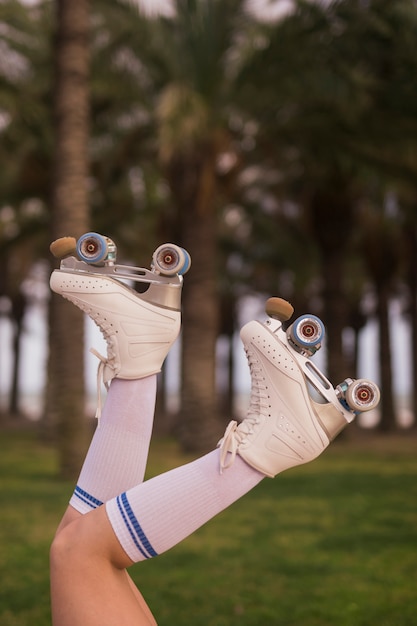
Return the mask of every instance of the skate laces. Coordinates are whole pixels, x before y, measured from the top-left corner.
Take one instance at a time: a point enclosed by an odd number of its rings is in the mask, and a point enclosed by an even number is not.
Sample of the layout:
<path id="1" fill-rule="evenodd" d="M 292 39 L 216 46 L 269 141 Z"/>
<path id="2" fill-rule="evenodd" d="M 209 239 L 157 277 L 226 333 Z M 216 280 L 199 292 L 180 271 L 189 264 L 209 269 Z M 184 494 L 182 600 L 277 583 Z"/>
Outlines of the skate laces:
<path id="1" fill-rule="evenodd" d="M 251 378 L 251 391 L 250 402 L 248 410 L 248 416 L 254 414 L 258 416 L 267 415 L 270 408 L 270 404 L 268 390 L 263 371 L 262 365 L 254 353 L 253 353 L 247 349 L 245 350 L 249 366 Z"/>
<path id="2" fill-rule="evenodd" d="M 267 416 L 270 408 L 269 397 L 261 364 L 253 353 L 245 349 L 247 357 L 251 376 L 251 394 L 249 407 L 246 416 L 243 421 L 239 423 L 234 420 L 231 421 L 227 427 L 223 437 L 218 444 L 220 449 L 220 473 L 233 465 L 239 446 L 245 442 L 248 437 L 253 434 L 257 425 L 261 423 L 261 418 Z"/>
<path id="3" fill-rule="evenodd" d="M 101 324 L 100 326 L 107 343 L 107 357 L 104 356 L 92 347 L 89 351 L 100 360 L 97 369 L 97 407 L 95 415 L 96 419 L 100 420 L 102 409 L 102 386 L 108 389 L 110 383 L 116 374 L 118 369 L 117 362 L 117 356 L 115 348 L 115 338 L 103 330 Z M 108 369 L 105 368 L 111 368 L 113 371 L 111 376 L 108 375 Z"/>

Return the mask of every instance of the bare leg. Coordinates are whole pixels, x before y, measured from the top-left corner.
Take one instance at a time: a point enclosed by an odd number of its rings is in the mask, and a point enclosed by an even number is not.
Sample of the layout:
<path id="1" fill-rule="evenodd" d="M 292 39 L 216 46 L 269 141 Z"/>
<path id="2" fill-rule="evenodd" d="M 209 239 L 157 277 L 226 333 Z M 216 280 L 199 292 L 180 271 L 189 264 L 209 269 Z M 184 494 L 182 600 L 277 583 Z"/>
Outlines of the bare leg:
<path id="1" fill-rule="evenodd" d="M 56 530 L 55 536 L 57 536 L 61 531 L 64 528 L 69 524 L 82 516 L 82 514 L 80 513 L 70 505 L 69 505 L 66 510 L 61 520 L 59 525 Z"/>
<path id="2" fill-rule="evenodd" d="M 139 606 L 140 611 L 150 615 L 153 621 L 149 621 L 152 625 L 155 621 L 148 606 L 139 590 L 129 575 L 127 571 L 125 572 L 127 581 L 137 602 Z M 67 526 L 73 522 L 83 517 L 83 515 L 76 510 L 70 505 L 69 505 L 66 510 L 62 519 L 58 527 L 56 532 L 56 536 Z"/>
<path id="3" fill-rule="evenodd" d="M 52 622 L 54 626 L 144 626 L 155 626 L 156 622 L 143 598 L 126 572 L 126 567 L 133 564 L 120 545 L 107 518 L 104 506 L 84 515 L 69 509 L 64 517 L 68 523 L 64 525 L 56 536 L 51 549 L 51 576 Z M 70 516 L 74 519 L 69 522 Z"/>

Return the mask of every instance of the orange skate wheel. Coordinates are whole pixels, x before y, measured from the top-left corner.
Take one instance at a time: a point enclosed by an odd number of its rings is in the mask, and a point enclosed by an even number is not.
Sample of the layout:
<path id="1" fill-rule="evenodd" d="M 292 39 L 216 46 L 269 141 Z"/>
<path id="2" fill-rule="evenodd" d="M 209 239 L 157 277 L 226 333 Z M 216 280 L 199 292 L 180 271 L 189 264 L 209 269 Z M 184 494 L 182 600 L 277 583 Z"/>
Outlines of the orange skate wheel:
<path id="1" fill-rule="evenodd" d="M 54 241 L 50 245 L 50 250 L 54 257 L 58 258 L 63 258 L 67 256 L 74 255 L 76 254 L 76 239 L 73 237 L 61 237 Z"/>
<path id="2" fill-rule="evenodd" d="M 293 314 L 294 310 L 293 306 L 287 301 L 281 298 L 277 297 L 272 297 L 267 300 L 265 308 L 267 315 L 282 322 L 289 320 Z"/>

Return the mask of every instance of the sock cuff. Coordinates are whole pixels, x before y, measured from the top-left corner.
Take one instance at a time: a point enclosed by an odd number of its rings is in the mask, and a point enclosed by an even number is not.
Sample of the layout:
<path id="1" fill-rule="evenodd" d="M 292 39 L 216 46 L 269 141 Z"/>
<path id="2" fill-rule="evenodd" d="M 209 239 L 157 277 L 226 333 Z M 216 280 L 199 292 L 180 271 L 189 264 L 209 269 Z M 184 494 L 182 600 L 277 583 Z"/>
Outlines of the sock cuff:
<path id="1" fill-rule="evenodd" d="M 106 503 L 106 511 L 110 522 L 122 548 L 133 562 L 139 562 L 159 555 L 153 547 L 140 524 L 132 509 L 126 493 L 126 491 L 115 498 Z"/>
<path id="2" fill-rule="evenodd" d="M 69 504 L 79 512 L 83 514 L 87 513 L 92 510 L 100 506 L 104 503 L 77 485 L 70 500 Z"/>

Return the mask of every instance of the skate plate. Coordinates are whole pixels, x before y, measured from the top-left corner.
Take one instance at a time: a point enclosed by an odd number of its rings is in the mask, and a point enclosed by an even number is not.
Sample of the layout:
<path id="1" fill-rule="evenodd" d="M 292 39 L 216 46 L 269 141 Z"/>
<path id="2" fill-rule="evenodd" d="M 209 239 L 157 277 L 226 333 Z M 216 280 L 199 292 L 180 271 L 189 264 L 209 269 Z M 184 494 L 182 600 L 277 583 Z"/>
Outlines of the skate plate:
<path id="1" fill-rule="evenodd" d="M 60 269 L 77 273 L 83 272 L 87 274 L 91 273 L 103 275 L 120 279 L 131 280 L 142 283 L 151 284 L 166 284 L 181 287 L 183 282 L 183 275 L 177 275 L 169 276 L 155 273 L 154 271 L 144 268 L 139 268 L 132 266 L 118 264 L 95 266 L 94 267 L 72 256 L 61 260 Z"/>

